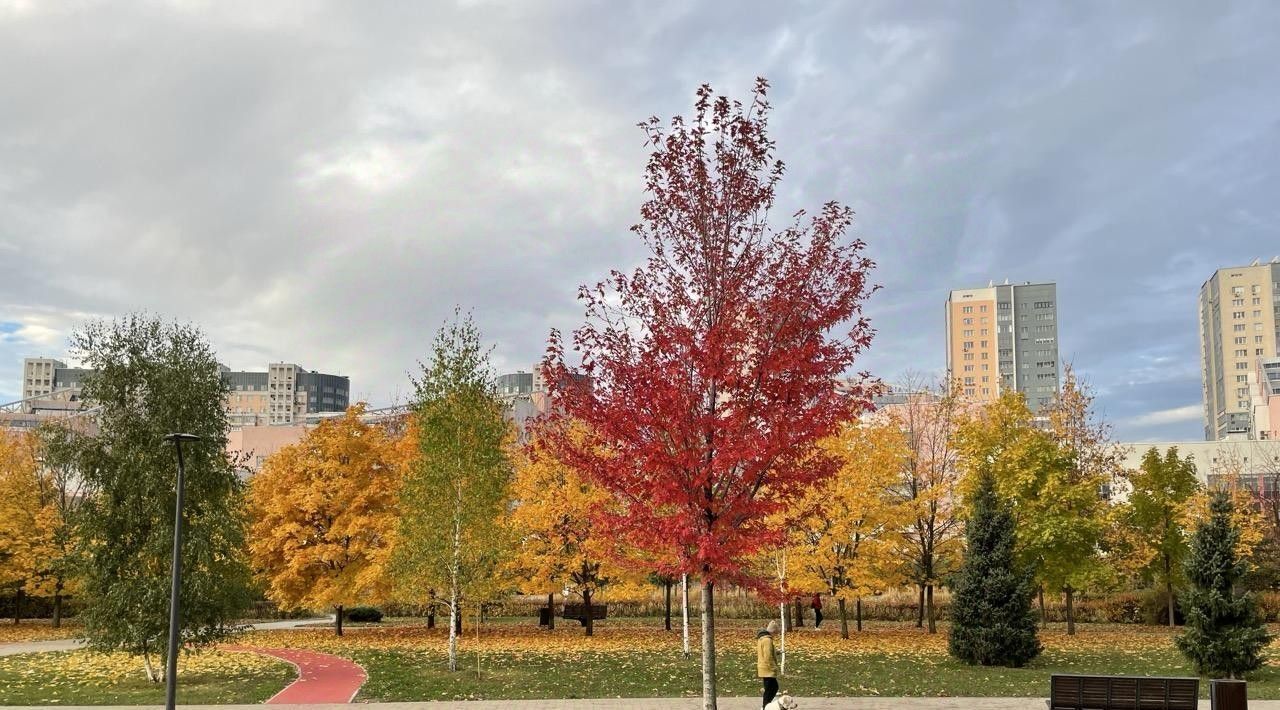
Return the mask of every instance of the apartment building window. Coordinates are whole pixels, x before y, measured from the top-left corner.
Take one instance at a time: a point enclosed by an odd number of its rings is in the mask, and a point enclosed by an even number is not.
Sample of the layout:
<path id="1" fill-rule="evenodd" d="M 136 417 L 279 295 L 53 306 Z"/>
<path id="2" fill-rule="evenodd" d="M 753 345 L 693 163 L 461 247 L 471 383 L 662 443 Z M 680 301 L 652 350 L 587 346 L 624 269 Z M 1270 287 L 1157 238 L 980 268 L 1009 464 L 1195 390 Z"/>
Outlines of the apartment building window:
<path id="1" fill-rule="evenodd" d="M 1261 344 L 1263 341 L 1263 336 L 1255 336 L 1254 340 L 1255 344 Z"/>
<path id="2" fill-rule="evenodd" d="M 1038 333 L 1053 332 L 1053 326 L 1045 325 L 1041 325 L 1035 327 L 1036 332 Z"/>
<path id="3" fill-rule="evenodd" d="M 1251 287 L 1251 294 L 1256 295 L 1260 294 L 1260 285 L 1254 283 Z"/>
<path id="4" fill-rule="evenodd" d="M 1245 316 L 1245 311 L 1233 311 L 1232 316 L 1233 320 L 1242 320 Z"/>
<path id="5" fill-rule="evenodd" d="M 1253 317 L 1256 318 L 1260 318 L 1263 312 L 1259 309 L 1255 309 L 1254 311 L 1253 309 Z"/>
<path id="6" fill-rule="evenodd" d="M 1247 380 L 1247 375 L 1237 375 L 1236 377 L 1236 381 L 1239 382 L 1246 382 Z"/>
<path id="7" fill-rule="evenodd" d="M 980 346 L 984 348 L 990 347 L 989 346 L 989 341 L 985 340 L 981 340 L 983 341 L 980 341 Z"/>
<path id="8" fill-rule="evenodd" d="M 968 329 L 963 331 L 963 336 L 966 337 L 972 337 L 974 332 L 972 329 Z"/>
<path id="9" fill-rule="evenodd" d="M 989 353 L 984 351 L 981 355 L 981 360 L 985 360 L 989 359 Z"/>
<path id="10" fill-rule="evenodd" d="M 1234 342 L 1238 345 L 1247 343 L 1247 337 L 1243 336 L 1238 337 L 1234 337 Z"/>
<path id="11" fill-rule="evenodd" d="M 989 333 L 989 329 L 983 328 L 980 333 L 983 336 L 987 336 Z"/>
<path id="12" fill-rule="evenodd" d="M 1050 313 L 1044 313 L 1042 314 L 1036 314 L 1036 320 L 1045 321 L 1054 321 L 1054 314 Z"/>
<path id="13" fill-rule="evenodd" d="M 969 361 L 973 360 L 973 353 L 971 352 L 966 352 L 963 356 L 963 360 Z"/>
<path id="14" fill-rule="evenodd" d="M 974 378 L 972 377 L 965 377 L 964 380 L 966 385 L 970 385 L 974 384 Z"/>
<path id="15" fill-rule="evenodd" d="M 980 305 L 979 309 L 981 313 L 986 313 L 988 309 L 988 306 L 984 304 L 985 305 Z"/>
<path id="16" fill-rule="evenodd" d="M 1256 297 L 1252 299 L 1252 305 L 1261 305 L 1261 298 L 1257 297 Z"/>
<path id="17" fill-rule="evenodd" d="M 1037 302 L 1034 302 L 1034 308 L 1039 309 L 1043 309 L 1052 308 L 1054 304 L 1050 301 L 1041 301 Z"/>
<path id="18" fill-rule="evenodd" d="M 1234 351 L 1236 357 L 1245 357 L 1249 354 L 1247 349 L 1238 349 Z"/>
<path id="19" fill-rule="evenodd" d="M 971 306 L 963 306 L 962 308 L 962 312 L 965 313 L 972 313 L 973 311 L 973 307 Z"/>
<path id="20" fill-rule="evenodd" d="M 1232 327 L 1234 332 L 1241 332 L 1245 331 L 1245 324 L 1236 324 Z"/>
<path id="21" fill-rule="evenodd" d="M 965 372 L 969 372 L 973 370 L 973 365 L 969 364 L 971 365 L 964 365 L 964 370 Z"/>
<path id="22" fill-rule="evenodd" d="M 974 395 L 974 388 L 966 388 L 965 393 L 966 391 L 966 395 L 970 396 Z"/>
<path id="23" fill-rule="evenodd" d="M 973 342 L 971 341 L 964 341 L 962 345 L 963 349 L 967 350 L 973 348 Z"/>
<path id="24" fill-rule="evenodd" d="M 1243 298 L 1235 298 L 1237 299 L 1233 299 L 1232 304 L 1234 306 L 1243 306 L 1244 302 Z"/>
<path id="25" fill-rule="evenodd" d="M 1255 355 L 1258 356 L 1263 356 L 1264 354 L 1264 349 L 1260 348 L 1256 348 L 1258 349 L 1255 349 Z"/>
<path id="26" fill-rule="evenodd" d="M 1012 349 L 1008 348 L 1003 348 L 999 350 L 1000 357 L 1012 357 Z"/>
<path id="27" fill-rule="evenodd" d="M 986 387 L 985 387 L 983 388 L 982 388 L 984 396 L 985 395 L 989 395 L 990 393 L 990 388 Z"/>
<path id="28" fill-rule="evenodd" d="M 1248 364 L 1245 362 L 1237 362 L 1235 369 L 1240 370 L 1244 370 L 1248 368 Z"/>
<path id="29" fill-rule="evenodd" d="M 988 371 L 989 369 L 989 365 L 984 363 L 983 365 L 982 363 L 982 370 L 984 371 Z"/>
<path id="30" fill-rule="evenodd" d="M 1011 308 L 1011 304 L 1007 302 L 1003 302 L 999 304 L 999 310 L 1008 310 Z M 1277 286 L 1280 288 L 1280 285 Z"/>
<path id="31" fill-rule="evenodd" d="M 1244 288 L 1241 286 L 1232 287 L 1232 296 L 1244 296 Z M 1243 274 L 1232 274 L 1232 277 L 1238 277 Z"/>

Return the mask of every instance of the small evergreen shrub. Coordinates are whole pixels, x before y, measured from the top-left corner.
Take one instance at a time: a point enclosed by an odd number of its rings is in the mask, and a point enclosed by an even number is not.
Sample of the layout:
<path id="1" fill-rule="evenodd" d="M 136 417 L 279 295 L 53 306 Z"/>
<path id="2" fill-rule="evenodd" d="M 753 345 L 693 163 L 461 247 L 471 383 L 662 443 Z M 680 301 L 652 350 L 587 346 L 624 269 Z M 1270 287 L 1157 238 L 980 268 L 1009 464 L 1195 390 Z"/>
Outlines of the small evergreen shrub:
<path id="1" fill-rule="evenodd" d="M 354 622 L 370 622 L 374 623 L 382 621 L 383 613 L 377 608 L 362 606 L 350 608 L 344 615 L 347 620 Z"/>

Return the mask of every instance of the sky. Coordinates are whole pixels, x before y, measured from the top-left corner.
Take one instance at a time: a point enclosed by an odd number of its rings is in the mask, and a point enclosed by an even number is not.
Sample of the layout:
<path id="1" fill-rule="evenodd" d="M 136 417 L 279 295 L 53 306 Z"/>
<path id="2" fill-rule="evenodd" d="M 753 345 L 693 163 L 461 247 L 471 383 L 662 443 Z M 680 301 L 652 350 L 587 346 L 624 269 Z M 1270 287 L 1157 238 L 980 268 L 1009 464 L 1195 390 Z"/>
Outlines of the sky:
<path id="1" fill-rule="evenodd" d="M 351 377 L 351 393 L 376 405 L 405 401 L 411 373 L 456 305 L 473 311 L 501 371 L 528 370 L 543 353 L 549 329 L 571 330 L 583 320 L 576 289 L 646 256 L 628 227 L 638 220 L 646 152 L 638 121 L 689 113 L 699 83 L 745 100 L 756 75 L 771 80 L 772 134 L 788 169 L 778 199 L 787 210 L 838 200 L 857 210 L 852 234 L 866 241 L 880 289 L 866 306 L 878 336 L 858 366 L 888 380 L 945 368 L 943 305 L 949 290 L 1009 281 L 1057 281 L 1062 355 L 1097 390 L 1097 406 L 1122 441 L 1203 439 L 1196 302 L 1199 286 L 1214 270 L 1280 254 L 1280 2 L 1125 2 L 521 2 L 58 2 L 0 0 L 0 404 L 19 398 L 22 357 L 66 355 L 68 334 L 87 320 L 143 310 L 200 325 L 227 366 L 257 370 L 276 360 Z"/>

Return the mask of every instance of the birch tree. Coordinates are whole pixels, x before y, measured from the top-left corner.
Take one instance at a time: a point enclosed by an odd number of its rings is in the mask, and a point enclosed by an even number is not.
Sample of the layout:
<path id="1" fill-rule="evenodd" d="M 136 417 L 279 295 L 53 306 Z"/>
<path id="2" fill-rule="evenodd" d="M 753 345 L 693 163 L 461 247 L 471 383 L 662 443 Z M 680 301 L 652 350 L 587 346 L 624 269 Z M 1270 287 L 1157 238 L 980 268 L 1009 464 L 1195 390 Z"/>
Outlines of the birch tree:
<path id="1" fill-rule="evenodd" d="M 446 324 L 434 338 L 431 356 L 414 382 L 413 410 L 419 442 L 418 458 L 411 464 L 402 487 L 400 540 L 392 559 L 396 582 L 402 592 L 444 606 L 450 615 L 448 646 L 449 670 L 457 671 L 458 630 L 464 601 L 477 604 L 496 591 L 496 572 L 510 548 L 510 537 L 500 519 L 507 510 L 506 492 L 513 473 L 506 448 L 513 435 L 497 393 L 495 379 L 480 334 L 470 316 L 455 312 L 454 320 Z"/>

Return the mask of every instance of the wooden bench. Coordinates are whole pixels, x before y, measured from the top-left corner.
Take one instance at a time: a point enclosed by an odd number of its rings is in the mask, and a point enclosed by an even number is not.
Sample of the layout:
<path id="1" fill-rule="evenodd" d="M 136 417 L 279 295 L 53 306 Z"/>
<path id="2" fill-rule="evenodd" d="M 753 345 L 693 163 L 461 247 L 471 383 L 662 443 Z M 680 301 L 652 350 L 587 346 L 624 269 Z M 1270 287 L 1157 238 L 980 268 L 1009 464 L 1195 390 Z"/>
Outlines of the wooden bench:
<path id="1" fill-rule="evenodd" d="M 1051 678 L 1049 710 L 1197 710 L 1199 678 L 1171 677 L 1095 676 L 1053 674 Z"/>
<path id="2" fill-rule="evenodd" d="M 585 626 L 587 622 L 586 609 L 585 605 L 581 604 L 565 604 L 562 608 L 561 616 L 565 619 L 573 619 L 579 621 L 580 625 Z M 593 604 L 591 608 L 591 617 L 592 621 L 599 620 L 607 619 L 607 604 Z"/>

